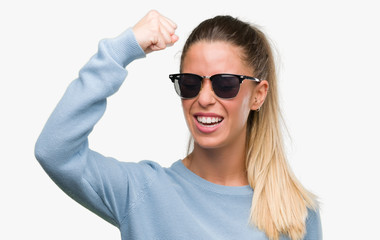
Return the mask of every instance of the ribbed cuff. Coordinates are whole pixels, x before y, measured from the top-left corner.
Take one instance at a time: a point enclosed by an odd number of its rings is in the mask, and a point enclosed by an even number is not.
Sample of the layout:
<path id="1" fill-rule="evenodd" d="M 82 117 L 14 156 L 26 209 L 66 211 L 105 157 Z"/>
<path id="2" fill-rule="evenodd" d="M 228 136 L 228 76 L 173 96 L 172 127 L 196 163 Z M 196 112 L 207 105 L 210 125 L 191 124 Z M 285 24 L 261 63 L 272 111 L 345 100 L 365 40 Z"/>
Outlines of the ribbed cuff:
<path id="1" fill-rule="evenodd" d="M 131 28 L 129 28 L 121 34 L 115 38 L 109 40 L 108 43 L 109 46 L 112 51 L 113 52 L 117 62 L 124 67 L 125 67 L 131 62 L 136 59 L 140 58 L 144 58 L 146 55 L 138 43 Z"/>

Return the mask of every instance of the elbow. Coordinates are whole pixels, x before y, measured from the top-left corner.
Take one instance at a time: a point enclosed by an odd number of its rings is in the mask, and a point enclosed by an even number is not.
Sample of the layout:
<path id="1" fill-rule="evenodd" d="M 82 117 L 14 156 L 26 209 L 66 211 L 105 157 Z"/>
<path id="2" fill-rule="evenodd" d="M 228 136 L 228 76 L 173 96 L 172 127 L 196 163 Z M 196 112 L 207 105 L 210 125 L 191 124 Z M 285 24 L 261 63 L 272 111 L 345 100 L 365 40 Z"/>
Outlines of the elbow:
<path id="1" fill-rule="evenodd" d="M 44 165 L 48 162 L 49 155 L 47 149 L 46 151 L 46 146 L 40 138 L 39 138 L 36 143 L 34 149 L 34 153 L 35 157 L 39 163 L 43 166 Z"/>
<path id="2" fill-rule="evenodd" d="M 61 153 L 59 152 L 57 147 L 54 143 L 55 141 L 50 138 L 46 138 L 41 135 L 35 143 L 34 152 L 35 157 L 37 160 L 45 170 L 50 166 L 55 165 Z"/>
<path id="3" fill-rule="evenodd" d="M 53 144 L 49 144 L 52 142 L 44 139 L 38 139 L 35 145 L 34 152 L 35 157 L 39 163 L 42 168 L 51 179 L 59 186 L 63 189 L 67 189 L 69 186 L 73 186 L 80 181 L 76 181 L 80 175 L 81 171 L 80 167 L 76 168 L 70 165 L 74 164 L 68 164 L 70 159 L 67 159 Z"/>
<path id="4" fill-rule="evenodd" d="M 67 174 L 68 169 L 66 168 L 68 163 L 70 159 L 60 151 L 57 145 L 56 147 L 53 140 L 43 138 L 39 138 L 35 144 L 34 153 L 35 157 L 45 172 L 57 183 L 62 181 L 61 177 Z"/>

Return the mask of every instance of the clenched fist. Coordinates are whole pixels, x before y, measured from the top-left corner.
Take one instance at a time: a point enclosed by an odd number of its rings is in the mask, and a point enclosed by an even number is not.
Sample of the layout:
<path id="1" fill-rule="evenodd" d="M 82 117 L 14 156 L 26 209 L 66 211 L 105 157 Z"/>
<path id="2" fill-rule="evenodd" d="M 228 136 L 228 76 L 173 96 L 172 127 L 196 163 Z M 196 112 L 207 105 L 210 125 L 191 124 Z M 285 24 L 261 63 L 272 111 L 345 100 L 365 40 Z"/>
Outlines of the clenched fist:
<path id="1" fill-rule="evenodd" d="M 135 35 L 137 41 L 145 53 L 149 53 L 153 51 L 162 50 L 169 46 L 173 45 L 178 39 L 178 35 L 175 35 L 175 31 L 177 27 L 175 23 L 169 19 L 163 16 L 158 12 L 154 10 L 150 10 L 133 28 L 133 31 Z"/>

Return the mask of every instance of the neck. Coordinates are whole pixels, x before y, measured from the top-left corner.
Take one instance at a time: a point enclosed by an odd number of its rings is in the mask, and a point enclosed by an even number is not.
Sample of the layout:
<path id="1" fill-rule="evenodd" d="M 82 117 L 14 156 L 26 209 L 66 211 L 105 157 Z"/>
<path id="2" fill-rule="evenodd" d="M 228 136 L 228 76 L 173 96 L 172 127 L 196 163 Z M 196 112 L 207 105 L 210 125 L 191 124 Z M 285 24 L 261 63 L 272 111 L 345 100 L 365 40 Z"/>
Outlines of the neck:
<path id="1" fill-rule="evenodd" d="M 203 148 L 195 143 L 193 152 L 183 160 L 183 164 L 190 170 L 199 176 L 207 180 L 216 184 L 230 186 L 243 186 L 248 184 L 245 163 L 245 144 L 237 144 L 233 147 L 230 146 L 222 148 L 208 149 Z"/>

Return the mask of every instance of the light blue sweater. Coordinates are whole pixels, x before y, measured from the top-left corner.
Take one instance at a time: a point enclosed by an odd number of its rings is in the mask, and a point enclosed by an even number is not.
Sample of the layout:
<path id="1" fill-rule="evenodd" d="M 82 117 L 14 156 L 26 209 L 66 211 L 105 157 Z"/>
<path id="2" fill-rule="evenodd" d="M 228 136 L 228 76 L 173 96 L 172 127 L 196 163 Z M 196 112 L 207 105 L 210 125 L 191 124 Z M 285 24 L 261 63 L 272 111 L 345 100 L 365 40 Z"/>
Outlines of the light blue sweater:
<path id="1" fill-rule="evenodd" d="M 122 239 L 160 240 L 183 239 L 226 240 L 236 239 L 263 240 L 267 238 L 263 232 L 248 224 L 250 208 L 253 191 L 249 186 L 235 187 L 224 186 L 211 183 L 198 176 L 186 168 L 181 161 L 177 161 L 169 168 L 164 168 L 151 161 L 143 161 L 139 163 L 120 162 L 112 158 L 107 158 L 88 148 L 88 136 L 96 123 L 104 113 L 106 106 L 106 98 L 117 91 L 128 74 L 125 68 L 132 60 L 146 56 L 135 39 L 132 31 L 129 29 L 116 38 L 103 40 L 99 43 L 99 50 L 81 70 L 78 79 L 72 82 L 46 124 L 36 144 L 35 153 L 40 164 L 59 187 L 74 199 L 120 229 Z M 306 240 L 318 240 L 322 238 L 319 212 L 308 211 Z"/>

